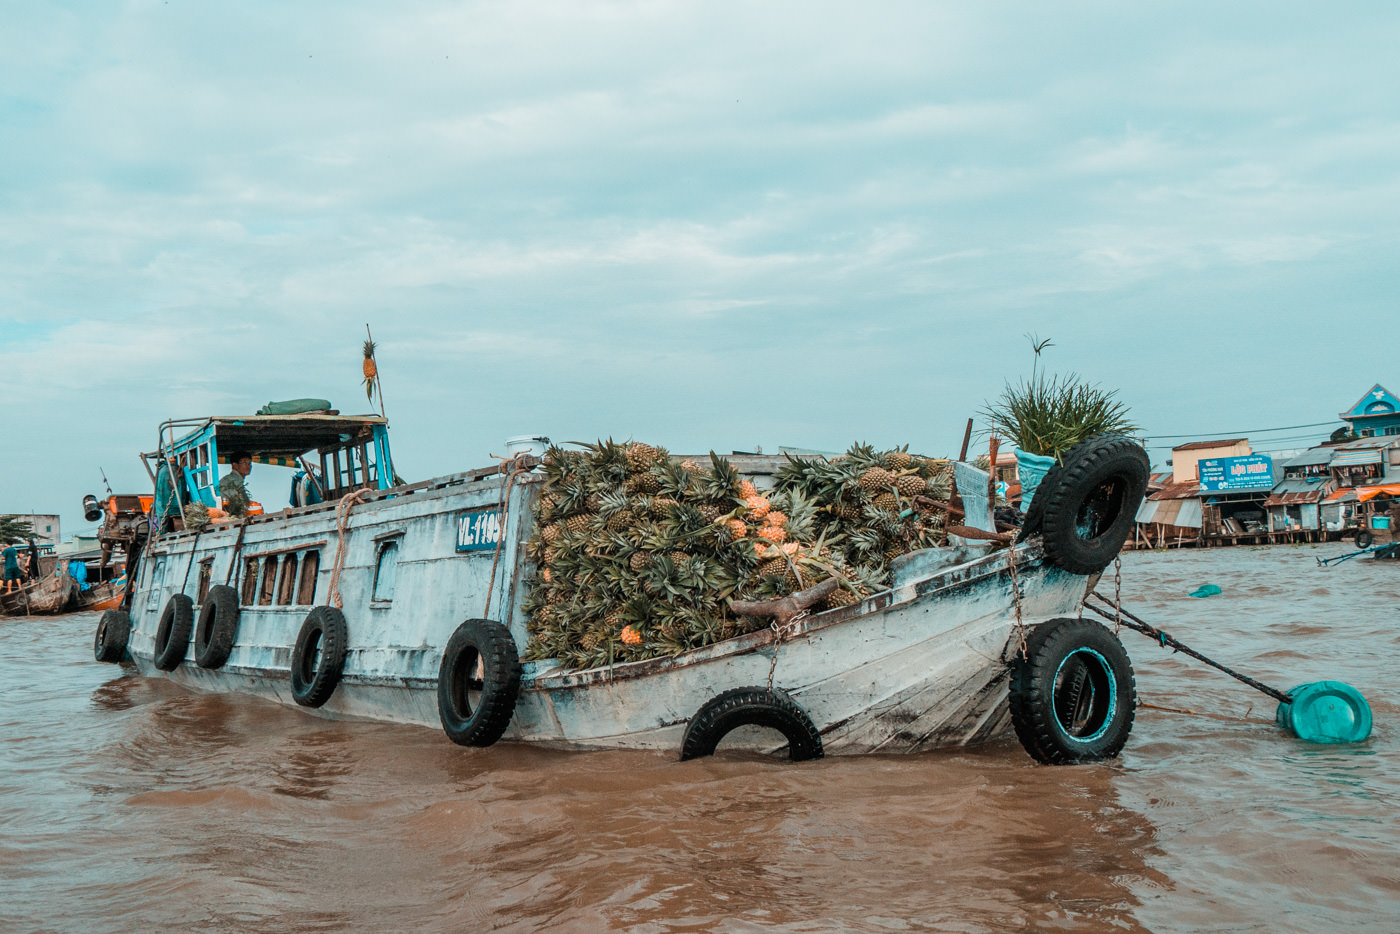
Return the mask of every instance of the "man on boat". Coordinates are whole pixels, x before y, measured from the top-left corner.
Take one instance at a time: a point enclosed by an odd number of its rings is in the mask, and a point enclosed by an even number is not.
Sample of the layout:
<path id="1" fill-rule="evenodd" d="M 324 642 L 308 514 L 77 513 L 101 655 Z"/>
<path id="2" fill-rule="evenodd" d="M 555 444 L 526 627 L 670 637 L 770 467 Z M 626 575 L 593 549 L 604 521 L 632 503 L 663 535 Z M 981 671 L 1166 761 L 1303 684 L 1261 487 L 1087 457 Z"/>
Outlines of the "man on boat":
<path id="1" fill-rule="evenodd" d="M 3 558 L 3 568 L 4 592 L 7 596 L 17 588 L 22 588 L 20 568 L 18 558 L 18 550 L 12 545 L 7 545 L 2 552 Z"/>
<path id="2" fill-rule="evenodd" d="M 220 494 L 224 501 L 224 509 L 230 516 L 241 517 L 247 514 L 251 501 L 243 480 L 251 473 L 251 455 L 243 451 L 234 451 L 229 457 L 231 471 L 220 479 L 219 486 Z"/>

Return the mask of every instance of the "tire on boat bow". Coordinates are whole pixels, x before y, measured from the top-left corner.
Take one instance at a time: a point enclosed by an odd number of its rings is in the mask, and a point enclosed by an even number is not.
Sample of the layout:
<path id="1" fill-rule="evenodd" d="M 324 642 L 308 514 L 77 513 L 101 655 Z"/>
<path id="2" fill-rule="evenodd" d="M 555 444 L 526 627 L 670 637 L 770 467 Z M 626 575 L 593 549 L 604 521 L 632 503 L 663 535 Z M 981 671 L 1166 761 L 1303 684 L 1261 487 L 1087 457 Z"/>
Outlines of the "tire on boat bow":
<path id="1" fill-rule="evenodd" d="M 1103 570 L 1118 555 L 1134 524 L 1136 513 L 1145 495 L 1150 467 L 1146 453 L 1136 441 L 1121 435 L 1100 435 L 1076 445 L 1063 456 L 1062 462 L 1049 470 L 1027 511 L 1021 538 L 1040 531 L 1047 561 L 1074 574 L 1093 574 Z"/>
<path id="2" fill-rule="evenodd" d="M 296 704 L 313 708 L 321 707 L 333 694 L 340 680 L 347 650 L 348 630 L 344 615 L 339 609 L 329 606 L 317 606 L 310 611 L 304 621 L 292 652 L 290 664 L 292 693 Z"/>
<path id="3" fill-rule="evenodd" d="M 516 645 L 507 628 L 497 621 L 471 618 L 459 625 L 449 640 L 441 660 L 437 687 L 438 709 L 445 734 L 455 743 L 466 746 L 490 746 L 501 737 L 509 724 L 518 698 L 522 669 Z"/>
<path id="4" fill-rule="evenodd" d="M 174 671 L 184 659 L 189 644 L 193 622 L 193 603 L 190 597 L 182 593 L 176 593 L 170 597 L 160 617 L 154 642 L 154 665 L 162 671 Z"/>
<path id="5" fill-rule="evenodd" d="M 1134 721 L 1136 701 L 1134 674 L 1127 652 L 1112 631 L 1091 620 L 1065 618 L 1050 620 L 1034 628 L 1027 637 L 1024 655 L 1018 654 L 1012 665 L 1010 709 L 1014 730 L 1028 754 L 1045 764 L 1064 764 L 1116 757 L 1126 742 Z"/>
<path id="6" fill-rule="evenodd" d="M 94 640 L 94 656 L 97 661 L 107 663 L 119 663 L 125 659 L 130 630 L 130 619 L 127 613 L 117 608 L 104 611 L 99 621 Z"/>
<path id="7" fill-rule="evenodd" d="M 824 752 L 820 734 L 806 712 L 785 692 L 758 687 L 742 687 L 723 692 L 704 704 L 688 724 L 682 744 L 681 760 L 712 755 L 719 743 L 729 732 L 743 725 L 753 725 L 777 729 L 787 740 L 790 761 L 801 761 L 823 757 Z"/>
<path id="8" fill-rule="evenodd" d="M 238 594 L 232 587 L 225 585 L 215 585 L 210 588 L 200 611 L 194 634 L 196 663 L 202 668 L 215 669 L 222 667 L 226 662 L 234 644 L 240 611 Z"/>

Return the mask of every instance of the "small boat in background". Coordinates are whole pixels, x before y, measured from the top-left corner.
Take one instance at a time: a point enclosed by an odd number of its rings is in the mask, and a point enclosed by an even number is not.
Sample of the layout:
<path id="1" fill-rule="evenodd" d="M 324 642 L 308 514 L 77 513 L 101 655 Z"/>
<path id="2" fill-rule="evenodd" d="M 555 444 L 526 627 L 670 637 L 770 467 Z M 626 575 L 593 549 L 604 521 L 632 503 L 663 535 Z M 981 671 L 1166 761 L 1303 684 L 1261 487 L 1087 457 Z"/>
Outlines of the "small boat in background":
<path id="1" fill-rule="evenodd" d="M 7 594 L 0 594 L 0 615 L 12 616 L 51 615 L 67 612 L 73 607 L 78 591 L 78 583 L 61 568 L 52 573 L 28 583 L 22 588 Z"/>

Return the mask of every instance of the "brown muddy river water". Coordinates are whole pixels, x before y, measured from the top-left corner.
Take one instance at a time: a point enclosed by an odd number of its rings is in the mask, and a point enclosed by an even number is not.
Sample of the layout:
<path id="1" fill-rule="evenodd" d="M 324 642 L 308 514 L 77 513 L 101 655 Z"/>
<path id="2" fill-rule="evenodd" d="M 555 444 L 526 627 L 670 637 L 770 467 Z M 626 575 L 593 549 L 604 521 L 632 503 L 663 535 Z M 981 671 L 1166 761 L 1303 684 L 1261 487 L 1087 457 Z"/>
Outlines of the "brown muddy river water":
<path id="1" fill-rule="evenodd" d="M 1347 552 L 1341 544 L 1125 555 L 1122 587 L 1128 606 L 1188 644 L 1277 688 L 1329 678 L 1351 682 L 1371 701 L 1374 737 L 1356 746 L 1308 746 L 1273 726 L 1273 700 L 1125 629 L 1143 702 L 1216 714 L 1190 715 L 1143 708 L 1121 759 L 1084 767 L 1035 765 L 1013 738 L 983 747 L 898 757 L 832 758 L 798 765 L 738 752 L 681 764 L 672 755 L 626 752 L 567 753 L 512 746 L 463 750 L 425 728 L 334 722 L 246 697 L 198 695 L 91 660 L 95 615 L 0 620 L 0 932 L 212 931 L 889 932 L 913 931 L 1390 932 L 1400 931 L 1400 725 L 1400 563 L 1359 559 L 1320 569 L 1313 558 Z M 1217 583 L 1224 593 L 1204 600 L 1186 596 L 1201 583 Z"/>

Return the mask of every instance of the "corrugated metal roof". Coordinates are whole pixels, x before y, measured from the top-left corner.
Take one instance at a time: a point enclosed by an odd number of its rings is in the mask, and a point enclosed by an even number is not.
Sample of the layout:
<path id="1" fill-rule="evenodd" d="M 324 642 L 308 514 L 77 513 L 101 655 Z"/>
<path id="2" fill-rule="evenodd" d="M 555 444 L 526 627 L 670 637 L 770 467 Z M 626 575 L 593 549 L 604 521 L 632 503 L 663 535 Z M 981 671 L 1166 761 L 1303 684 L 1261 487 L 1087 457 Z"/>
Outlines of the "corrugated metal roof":
<path id="1" fill-rule="evenodd" d="M 1274 506 L 1297 505 L 1307 503 L 1317 503 L 1323 498 L 1324 490 L 1320 488 L 1308 491 L 1283 493 L 1276 492 L 1266 499 L 1263 505 L 1267 507 Z"/>
<path id="2" fill-rule="evenodd" d="M 1346 442 L 1336 446 L 1337 450 L 1344 451 L 1363 449 L 1382 449 L 1390 447 L 1400 442 L 1400 436 L 1392 435 L 1381 435 L 1377 436 L 1369 436 Z"/>
<path id="3" fill-rule="evenodd" d="M 1179 451 L 1208 449 L 1233 446 L 1240 443 L 1247 442 L 1248 438 L 1239 438 L 1214 441 L 1207 441 L 1193 442 L 1173 447 L 1172 451 Z"/>
<path id="4" fill-rule="evenodd" d="M 1302 467 L 1330 463 L 1337 449 L 1336 445 L 1312 448 L 1283 463 L 1285 467 Z"/>
<path id="5" fill-rule="evenodd" d="M 1135 517 L 1137 522 L 1152 525 L 1161 525 L 1200 529 L 1202 512 L 1200 501 L 1195 499 L 1158 500 L 1144 500 Z"/>
<path id="6" fill-rule="evenodd" d="M 1180 483 L 1169 483 L 1160 490 L 1152 494 L 1149 498 L 1155 501 L 1159 501 L 1192 498 L 1199 496 L 1199 481 L 1191 480 Z"/>

